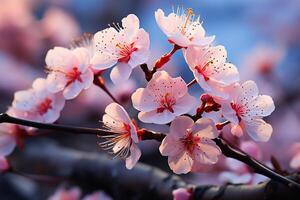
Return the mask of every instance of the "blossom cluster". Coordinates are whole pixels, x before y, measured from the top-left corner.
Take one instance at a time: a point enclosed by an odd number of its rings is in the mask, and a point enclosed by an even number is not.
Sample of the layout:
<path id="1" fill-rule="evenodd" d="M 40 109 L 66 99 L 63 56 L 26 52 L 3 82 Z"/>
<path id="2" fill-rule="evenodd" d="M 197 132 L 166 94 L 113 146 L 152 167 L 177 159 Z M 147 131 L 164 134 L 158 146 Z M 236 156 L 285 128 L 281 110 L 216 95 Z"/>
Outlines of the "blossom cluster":
<path id="1" fill-rule="evenodd" d="M 214 36 L 207 36 L 199 17 L 195 16 L 192 9 L 183 10 L 179 9 L 167 15 L 159 8 L 155 13 L 156 22 L 169 41 L 174 47 L 174 52 L 164 55 L 156 63 L 153 69 L 151 78 L 145 87 L 137 89 L 131 97 L 133 107 L 139 111 L 138 120 L 145 123 L 162 124 L 170 125 L 169 132 L 162 142 L 159 148 L 161 154 L 168 157 L 168 162 L 171 169 L 178 174 L 191 172 L 193 168 L 203 164 L 215 164 L 221 154 L 221 150 L 213 140 L 219 136 L 221 127 L 213 119 L 202 117 L 203 112 L 212 113 L 219 116 L 220 124 L 230 124 L 232 134 L 240 138 L 245 132 L 255 141 L 268 141 L 272 133 L 272 126 L 262 119 L 271 114 L 275 108 L 273 101 L 270 96 L 260 94 L 255 82 L 250 80 L 241 83 L 238 70 L 235 65 L 227 61 L 227 51 L 223 45 L 213 45 Z M 16 92 L 12 105 L 9 109 L 8 113 L 13 116 L 24 119 L 46 123 L 53 123 L 58 119 L 66 101 L 76 98 L 82 91 L 88 89 L 102 73 L 111 69 L 110 74 L 111 81 L 116 85 L 121 84 L 130 77 L 132 70 L 147 62 L 150 56 L 150 42 L 149 35 L 140 25 L 138 17 L 130 13 L 127 17 L 123 18 L 121 24 L 115 23 L 80 42 L 71 48 L 57 47 L 49 50 L 45 58 L 47 77 L 36 79 L 30 89 Z M 107 106 L 102 119 L 103 127 L 109 130 L 113 134 L 101 135 L 105 142 L 100 142 L 100 146 L 111 151 L 118 157 L 125 158 L 127 168 L 131 169 L 138 161 L 141 155 L 138 143 L 142 140 L 144 132 L 137 121 L 131 118 L 123 106 L 115 102 Z M 181 76 L 173 77 L 162 68 L 177 50 L 181 50 L 184 59 L 195 79 L 193 83 L 198 83 L 205 95 L 201 96 L 202 105 L 198 103 L 197 98 L 189 94 L 189 86 Z M 1 125 L 0 134 L 0 151 L 2 156 L 6 156 L 12 152 L 20 137 L 20 130 L 27 131 L 32 131 L 25 127 L 17 126 L 14 129 Z M 196 120 L 189 113 L 196 113 Z M 211 103 L 210 107 L 204 106 Z"/>

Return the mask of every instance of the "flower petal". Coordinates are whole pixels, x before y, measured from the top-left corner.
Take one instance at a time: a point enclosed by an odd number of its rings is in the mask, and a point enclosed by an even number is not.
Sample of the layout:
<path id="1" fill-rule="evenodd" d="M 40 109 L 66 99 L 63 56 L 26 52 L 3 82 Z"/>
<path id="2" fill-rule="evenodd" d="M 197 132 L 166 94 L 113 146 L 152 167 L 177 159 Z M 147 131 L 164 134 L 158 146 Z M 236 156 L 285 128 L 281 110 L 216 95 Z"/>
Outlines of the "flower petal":
<path id="1" fill-rule="evenodd" d="M 191 171 L 193 163 L 193 161 L 191 157 L 190 157 L 186 151 L 184 151 L 180 154 L 175 156 L 169 156 L 168 158 L 168 162 L 170 167 L 173 171 L 174 173 L 179 174 L 185 174 Z"/>
<path id="2" fill-rule="evenodd" d="M 152 95 L 152 94 L 149 93 L 149 91 L 143 88 L 139 88 L 133 93 L 131 99 L 132 99 L 133 107 L 138 110 L 148 112 L 156 109 L 158 106 L 157 102 L 154 99 Z"/>
<path id="3" fill-rule="evenodd" d="M 118 63 L 118 65 L 113 68 L 111 72 L 110 77 L 112 81 L 115 85 L 124 83 L 127 79 L 128 80 L 132 71 L 132 68 L 126 63 Z"/>
<path id="4" fill-rule="evenodd" d="M 201 137 L 212 139 L 216 138 L 219 134 L 217 130 L 214 122 L 213 121 L 213 120 L 206 118 L 201 118 L 196 121 L 192 129 L 193 134 L 197 135 L 198 137 L 203 138 Z"/>
<path id="5" fill-rule="evenodd" d="M 158 114 L 156 110 L 148 112 L 141 112 L 138 114 L 138 118 L 143 122 L 148 123 L 162 124 L 166 124 L 170 122 L 175 119 L 175 115 L 167 110 L 162 111 L 164 112 L 159 113 Z"/>
<path id="6" fill-rule="evenodd" d="M 65 98 L 66 99 L 68 100 L 73 99 L 78 96 L 83 89 L 83 84 L 76 80 L 71 83 L 64 89 L 63 94 Z"/>
<path id="7" fill-rule="evenodd" d="M 187 134 L 187 130 L 192 128 L 194 124 L 194 122 L 190 117 L 184 116 L 177 116 L 172 122 L 170 126 L 170 132 L 169 134 L 173 136 L 175 138 L 181 138 Z"/>
<path id="8" fill-rule="evenodd" d="M 139 159 L 141 155 L 141 152 L 137 145 L 134 143 L 133 142 L 130 148 L 130 155 L 127 159 L 126 157 L 126 167 L 127 169 L 131 169 L 135 166 Z"/>
<path id="9" fill-rule="evenodd" d="M 16 138 L 12 135 L 8 133 L 2 132 L 4 130 L 0 130 L 1 131 L 0 134 L 0 155 L 3 156 L 7 156 L 12 153 L 12 152 L 14 149 L 16 145 Z"/>
<path id="10" fill-rule="evenodd" d="M 264 120 L 260 119 L 253 119 L 253 120 L 249 122 L 245 122 L 245 128 L 248 134 L 256 141 L 260 141 L 265 142 L 269 140 L 272 134 L 273 129 L 271 125 L 265 122 Z"/>

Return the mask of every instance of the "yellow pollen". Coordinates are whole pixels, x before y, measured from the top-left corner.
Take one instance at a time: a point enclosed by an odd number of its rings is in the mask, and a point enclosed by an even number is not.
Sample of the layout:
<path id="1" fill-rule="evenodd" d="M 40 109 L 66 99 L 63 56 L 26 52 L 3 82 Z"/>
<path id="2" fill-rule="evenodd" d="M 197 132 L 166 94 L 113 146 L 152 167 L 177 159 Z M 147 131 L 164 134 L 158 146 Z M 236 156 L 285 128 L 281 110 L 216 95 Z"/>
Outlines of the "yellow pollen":
<path id="1" fill-rule="evenodd" d="M 193 12 L 192 8 L 188 8 L 187 11 L 186 19 L 184 25 L 182 29 L 182 33 L 185 34 L 185 31 L 187 30 L 185 30 L 187 26 L 188 22 L 190 18 L 193 14 Z"/>

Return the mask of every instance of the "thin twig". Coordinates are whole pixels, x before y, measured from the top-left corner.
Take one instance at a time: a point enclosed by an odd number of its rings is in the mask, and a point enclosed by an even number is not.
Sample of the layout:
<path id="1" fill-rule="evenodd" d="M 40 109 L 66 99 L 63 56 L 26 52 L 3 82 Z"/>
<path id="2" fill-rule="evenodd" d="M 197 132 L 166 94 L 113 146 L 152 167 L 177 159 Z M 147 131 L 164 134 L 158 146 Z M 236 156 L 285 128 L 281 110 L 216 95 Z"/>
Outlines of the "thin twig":
<path id="1" fill-rule="evenodd" d="M 188 83 L 187 86 L 188 87 L 190 87 L 196 83 L 198 82 L 196 81 L 198 80 L 194 79 Z"/>

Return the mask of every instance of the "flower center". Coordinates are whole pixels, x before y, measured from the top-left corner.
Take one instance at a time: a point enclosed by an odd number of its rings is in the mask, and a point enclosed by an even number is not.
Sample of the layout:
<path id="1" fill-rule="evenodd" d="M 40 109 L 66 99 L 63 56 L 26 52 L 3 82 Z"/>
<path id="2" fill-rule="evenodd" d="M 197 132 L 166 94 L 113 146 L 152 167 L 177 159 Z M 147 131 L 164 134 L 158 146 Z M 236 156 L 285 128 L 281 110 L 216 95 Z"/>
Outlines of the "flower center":
<path id="1" fill-rule="evenodd" d="M 68 84 L 77 80 L 80 82 L 84 82 L 83 81 L 81 78 L 81 74 L 83 74 L 79 71 L 78 67 L 74 66 L 71 71 L 65 74 L 65 75 L 68 80 Z"/>
<path id="2" fill-rule="evenodd" d="M 207 71 L 206 71 L 210 64 L 213 64 L 213 61 L 211 61 L 207 62 L 203 67 L 201 65 L 197 65 L 195 68 L 196 71 L 203 76 L 205 81 L 208 81 L 209 79 L 208 74 L 207 76 Z"/>
<path id="3" fill-rule="evenodd" d="M 235 109 L 236 114 L 240 121 L 240 117 L 244 115 L 245 114 L 245 110 L 244 110 L 243 106 L 239 105 L 235 103 L 231 103 L 231 106 L 234 111 Z"/>
<path id="4" fill-rule="evenodd" d="M 50 109 L 52 109 L 52 105 L 50 104 L 52 104 L 52 100 L 48 98 L 45 99 L 45 100 L 38 105 L 38 113 L 41 115 L 45 114 Z"/>
<path id="5" fill-rule="evenodd" d="M 173 113 L 174 113 L 173 107 L 176 103 L 176 99 L 173 97 L 168 93 L 167 92 L 161 100 L 160 102 L 160 106 L 161 107 L 157 108 L 157 113 L 161 113 L 165 111 L 163 110 L 167 110 Z"/>
<path id="6" fill-rule="evenodd" d="M 194 134 L 190 131 L 189 130 L 187 134 L 183 139 L 182 137 L 181 141 L 185 148 L 189 153 L 192 153 L 194 149 L 200 141 L 201 139 L 199 137 L 192 135 Z"/>
<path id="7" fill-rule="evenodd" d="M 134 47 L 134 43 L 133 43 L 129 45 L 119 43 L 115 46 L 120 49 L 119 53 L 121 57 L 118 60 L 118 62 L 121 62 L 128 63 L 128 62 L 130 59 L 132 53 L 138 50 L 138 48 Z"/>
<path id="8" fill-rule="evenodd" d="M 187 14 L 185 16 L 186 18 L 184 23 L 182 27 L 182 31 L 181 29 L 182 34 L 185 34 L 186 33 L 186 29 L 188 24 L 190 20 L 190 18 L 193 14 L 193 12 L 192 8 L 188 8 L 187 10 Z"/>

